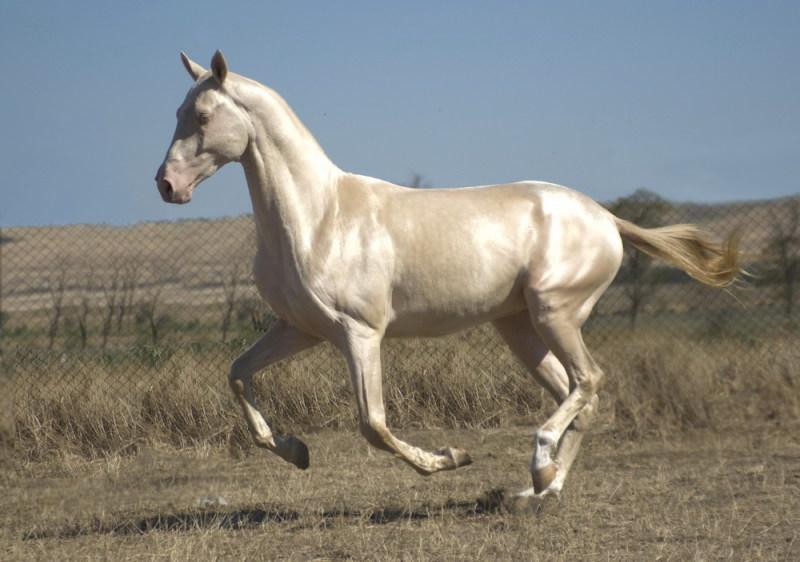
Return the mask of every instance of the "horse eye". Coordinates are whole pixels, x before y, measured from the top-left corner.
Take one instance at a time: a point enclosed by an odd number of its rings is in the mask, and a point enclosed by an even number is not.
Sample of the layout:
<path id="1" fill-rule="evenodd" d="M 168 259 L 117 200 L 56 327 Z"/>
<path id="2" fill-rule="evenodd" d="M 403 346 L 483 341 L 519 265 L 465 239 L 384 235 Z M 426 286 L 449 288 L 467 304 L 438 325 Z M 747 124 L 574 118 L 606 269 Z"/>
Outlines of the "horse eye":
<path id="1" fill-rule="evenodd" d="M 210 115 L 206 113 L 198 113 L 197 116 L 197 120 L 199 124 L 204 125 L 208 123 L 210 118 Z"/>

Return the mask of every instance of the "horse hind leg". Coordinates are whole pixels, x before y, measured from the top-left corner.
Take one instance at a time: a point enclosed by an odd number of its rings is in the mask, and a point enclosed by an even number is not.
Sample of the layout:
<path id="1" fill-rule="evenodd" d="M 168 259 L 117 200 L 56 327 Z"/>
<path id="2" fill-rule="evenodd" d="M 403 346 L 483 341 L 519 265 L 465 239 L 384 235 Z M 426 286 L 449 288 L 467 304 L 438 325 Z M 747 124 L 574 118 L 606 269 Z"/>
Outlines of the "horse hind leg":
<path id="1" fill-rule="evenodd" d="M 493 324 L 499 334 L 517 358 L 534 378 L 555 400 L 559 404 L 569 395 L 569 384 L 566 372 L 533 328 L 527 311 L 523 311 L 514 315 L 495 320 Z"/>
<path id="2" fill-rule="evenodd" d="M 540 494 L 563 485 L 563 478 L 574 460 L 584 432 L 590 428 L 597 399 L 596 395 L 603 373 L 589 353 L 583 341 L 580 329 L 581 322 L 576 316 L 567 313 L 539 314 L 535 308 L 530 315 L 537 333 L 563 366 L 569 382 L 569 393 L 553 414 L 537 431 L 535 437 L 535 450 L 531 465 L 531 470 L 534 492 Z M 555 450 L 560 441 L 559 458 L 553 459 Z M 563 469 L 564 476 L 559 477 L 559 461 Z"/>
<path id="3" fill-rule="evenodd" d="M 566 370 L 544 343 L 534 327 L 526 310 L 515 315 L 496 320 L 493 323 L 499 334 L 520 361 L 533 376 L 553 397 L 559 405 L 569 396 L 569 380 Z M 597 405 L 598 398 L 596 394 L 592 399 L 581 411 L 559 441 L 553 467 L 556 471 L 553 479 L 545 489 L 547 494 L 559 494 L 580 448 L 585 431 L 589 426 Z M 537 494 L 533 487 L 519 494 L 523 496 L 531 496 Z M 531 470 L 533 474 L 533 463 L 538 454 L 535 448 L 531 463 Z"/>
<path id="4" fill-rule="evenodd" d="M 555 465 L 557 470 L 554 479 L 548 484 L 543 483 L 539 493 L 560 494 L 562 488 L 580 449 L 583 440 L 597 410 L 599 398 L 596 393 L 589 402 L 578 414 L 564 433 L 559 443 L 555 461 Z M 534 474 L 534 468 L 533 464 L 536 457 L 536 451 L 534 451 L 531 466 L 531 473 Z M 531 489 L 535 492 L 535 488 Z"/>

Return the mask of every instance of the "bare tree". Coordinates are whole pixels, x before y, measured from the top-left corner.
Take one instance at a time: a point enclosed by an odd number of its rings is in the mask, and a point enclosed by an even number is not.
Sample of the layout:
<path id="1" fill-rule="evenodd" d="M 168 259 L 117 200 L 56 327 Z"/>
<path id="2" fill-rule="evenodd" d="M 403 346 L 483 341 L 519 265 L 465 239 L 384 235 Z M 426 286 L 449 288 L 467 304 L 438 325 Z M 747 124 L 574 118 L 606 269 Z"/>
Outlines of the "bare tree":
<path id="1" fill-rule="evenodd" d="M 250 320 L 253 331 L 258 333 L 264 332 L 271 326 L 275 319 L 266 305 L 263 300 L 256 296 L 252 296 L 248 298 L 241 299 L 238 310 L 238 314 L 242 319 L 246 318 Z"/>
<path id="2" fill-rule="evenodd" d="M 123 323 L 128 311 L 132 310 L 134 305 L 136 291 L 139 283 L 140 271 L 140 264 L 138 260 L 133 259 L 126 262 L 120 269 L 120 296 L 117 303 L 117 309 L 116 329 L 118 333 L 121 332 Z"/>
<path id="3" fill-rule="evenodd" d="M 138 305 L 139 313 L 139 319 L 147 324 L 152 345 L 158 345 L 162 333 L 162 329 L 166 322 L 167 318 L 163 311 L 163 304 L 161 300 L 162 290 L 162 285 L 155 285 L 145 292 Z"/>
<path id="4" fill-rule="evenodd" d="M 78 326 L 82 350 L 86 349 L 88 342 L 88 319 L 91 308 L 90 310 L 89 298 L 87 294 L 83 294 L 76 315 L 77 324 Z"/>
<path id="5" fill-rule="evenodd" d="M 120 276 L 120 263 L 116 260 L 110 264 L 110 271 L 107 277 L 103 282 L 102 289 L 104 300 L 104 311 L 103 320 L 101 326 L 101 349 L 105 351 L 111 330 L 114 316 L 121 287 Z"/>
<path id="6" fill-rule="evenodd" d="M 800 196 L 790 199 L 785 209 L 786 215 L 772 223 L 772 232 L 768 244 L 768 252 L 772 258 L 775 273 L 783 288 L 784 311 L 787 316 L 791 318 L 793 314 L 796 288 L 800 274 Z"/>
<path id="7" fill-rule="evenodd" d="M 632 246 L 626 244 L 624 260 L 619 279 L 624 283 L 624 293 L 629 302 L 628 311 L 631 327 L 635 329 L 639 316 L 645 305 L 655 293 L 655 286 L 652 275 L 652 258 L 637 250 Z M 655 193 L 643 189 L 639 189 L 631 195 L 617 200 L 610 206 L 610 210 L 616 215 L 644 227 L 654 227 L 662 224 L 664 215 L 670 210 L 671 206 L 668 202 Z"/>
<path id="8" fill-rule="evenodd" d="M 167 282 L 179 278 L 179 266 L 164 260 L 154 260 L 150 262 L 151 275 L 147 277 L 152 280 L 150 286 L 142 288 L 138 305 L 137 322 L 146 322 L 152 345 L 158 345 L 163 335 L 163 331 L 168 322 L 168 316 L 165 310 L 163 292 Z"/>
<path id="9" fill-rule="evenodd" d="M 91 296 L 93 285 L 94 274 L 93 270 L 90 266 L 85 272 L 85 276 L 78 299 L 78 303 L 75 307 L 74 314 L 79 333 L 82 351 L 86 349 L 88 342 L 88 320 L 91 309 Z"/>
<path id="10" fill-rule="evenodd" d="M 240 259 L 234 258 L 229 263 L 227 268 L 220 272 L 220 276 L 224 299 L 223 304 L 223 312 L 221 326 L 221 340 L 223 343 L 226 341 L 233 315 L 239 295 L 239 288 L 242 276 L 246 268 Z"/>
<path id="11" fill-rule="evenodd" d="M 416 172 L 412 174 L 410 181 L 406 185 L 413 188 L 430 188 L 431 184 L 425 180 L 423 175 Z"/>
<path id="12" fill-rule="evenodd" d="M 64 297 L 66 289 L 68 269 L 66 262 L 60 261 L 57 265 L 56 271 L 48 280 L 48 289 L 51 300 L 51 313 L 48 331 L 48 348 L 52 350 L 56 338 L 61 321 L 64 304 Z"/>

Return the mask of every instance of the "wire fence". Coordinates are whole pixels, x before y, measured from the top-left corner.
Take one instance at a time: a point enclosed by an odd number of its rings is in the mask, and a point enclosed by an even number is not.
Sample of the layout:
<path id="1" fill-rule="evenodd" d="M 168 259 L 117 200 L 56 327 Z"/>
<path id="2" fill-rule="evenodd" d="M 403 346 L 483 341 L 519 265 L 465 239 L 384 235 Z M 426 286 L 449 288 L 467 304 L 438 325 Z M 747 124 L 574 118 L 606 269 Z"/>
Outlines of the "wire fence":
<path id="1" fill-rule="evenodd" d="M 0 392 L 14 404 L 32 388 L 50 384 L 101 394 L 110 404 L 123 401 L 159 367 L 170 361 L 191 361 L 194 377 L 216 387 L 227 378 L 227 364 L 275 320 L 258 296 L 250 273 L 256 238 L 251 216 L 222 219 L 143 223 L 124 227 L 97 225 L 4 228 L 0 242 L 0 358 L 2 369 Z M 768 340 L 796 347 L 800 317 L 797 295 L 800 276 L 800 197 L 754 202 L 708 205 L 670 203 L 649 192 L 641 191 L 608 205 L 616 214 L 645 226 L 686 222 L 698 223 L 719 238 L 739 228 L 751 278 L 744 286 L 728 291 L 713 290 L 628 248 L 619 276 L 596 307 L 585 328 L 586 339 L 603 363 L 612 364 L 633 339 L 655 347 L 669 341 L 675 353 L 693 355 L 713 341 L 733 354 L 748 354 L 756 342 Z M 387 341 L 384 351 L 385 371 L 404 368 L 419 375 L 458 364 L 458 370 L 511 371 L 519 368 L 489 327 L 434 340 Z M 336 375 L 345 386 L 348 380 L 343 361 L 327 346 L 305 353 L 302 368 Z"/>

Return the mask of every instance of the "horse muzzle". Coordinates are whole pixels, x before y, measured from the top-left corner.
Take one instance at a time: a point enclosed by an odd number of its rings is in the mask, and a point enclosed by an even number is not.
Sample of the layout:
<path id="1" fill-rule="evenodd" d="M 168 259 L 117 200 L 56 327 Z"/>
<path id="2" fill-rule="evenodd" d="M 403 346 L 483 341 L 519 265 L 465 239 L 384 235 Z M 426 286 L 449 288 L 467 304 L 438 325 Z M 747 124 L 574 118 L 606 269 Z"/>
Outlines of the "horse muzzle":
<path id="1" fill-rule="evenodd" d="M 162 164 L 157 173 L 155 179 L 159 192 L 163 200 L 168 203 L 183 204 L 187 203 L 191 200 L 192 194 L 192 183 L 182 182 L 176 177 L 172 177 L 166 170 L 165 166 Z"/>

